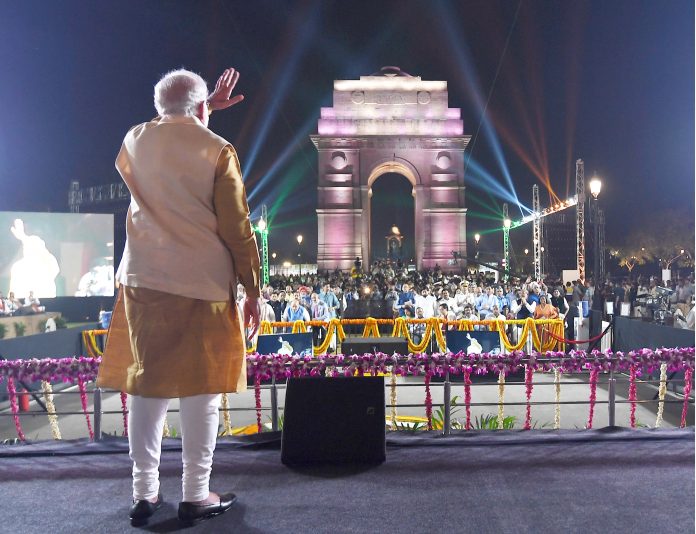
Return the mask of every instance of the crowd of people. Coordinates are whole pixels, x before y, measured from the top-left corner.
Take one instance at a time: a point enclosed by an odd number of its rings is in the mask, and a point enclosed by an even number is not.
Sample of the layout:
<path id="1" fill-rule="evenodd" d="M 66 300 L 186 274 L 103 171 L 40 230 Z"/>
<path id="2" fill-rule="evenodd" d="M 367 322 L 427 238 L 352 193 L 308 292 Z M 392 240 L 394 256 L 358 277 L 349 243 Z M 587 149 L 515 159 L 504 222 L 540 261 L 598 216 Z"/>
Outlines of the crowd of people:
<path id="1" fill-rule="evenodd" d="M 506 282 L 496 281 L 490 273 L 450 274 L 437 267 L 431 270 L 413 270 L 389 260 L 377 260 L 366 269 L 354 268 L 348 273 L 340 270 L 292 276 L 273 276 L 261 292 L 264 303 L 262 307 L 262 320 L 287 322 L 317 320 L 324 321 L 344 316 L 352 301 L 383 301 L 393 317 L 418 318 L 437 317 L 451 321 L 466 319 L 477 321 L 490 319 L 501 320 L 525 319 L 529 317 L 548 319 L 558 318 L 566 320 L 566 339 L 575 339 L 572 319 L 586 317 L 590 309 L 605 310 L 605 302 L 613 302 L 617 315 L 623 303 L 629 306 L 631 315 L 641 315 L 641 297 L 658 296 L 659 284 L 655 278 L 608 280 L 597 289 L 591 278 L 564 283 L 559 278 L 547 278 L 542 281 L 534 281 L 530 275 L 525 278 L 512 277 Z M 671 300 L 675 309 L 683 308 L 685 318 L 691 310 L 694 291 L 693 277 L 675 281 Z M 241 301 L 245 296 L 240 286 L 237 298 Z"/>

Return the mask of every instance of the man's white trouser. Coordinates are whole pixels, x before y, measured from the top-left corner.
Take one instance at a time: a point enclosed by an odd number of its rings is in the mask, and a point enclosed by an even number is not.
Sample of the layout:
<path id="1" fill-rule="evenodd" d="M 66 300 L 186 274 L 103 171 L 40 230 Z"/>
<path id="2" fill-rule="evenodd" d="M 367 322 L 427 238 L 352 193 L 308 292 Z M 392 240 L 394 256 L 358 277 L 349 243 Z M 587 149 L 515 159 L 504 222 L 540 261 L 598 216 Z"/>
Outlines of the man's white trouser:
<path id="1" fill-rule="evenodd" d="M 207 498 L 209 494 L 209 482 L 219 422 L 218 408 L 220 403 L 221 394 L 205 394 L 180 398 L 180 411 L 183 471 L 182 482 L 183 501 L 194 502 Z M 170 399 L 130 396 L 130 409 L 128 417 L 130 456 L 133 462 L 133 498 L 139 500 L 156 498 L 159 491 L 159 469 L 164 421 Z"/>

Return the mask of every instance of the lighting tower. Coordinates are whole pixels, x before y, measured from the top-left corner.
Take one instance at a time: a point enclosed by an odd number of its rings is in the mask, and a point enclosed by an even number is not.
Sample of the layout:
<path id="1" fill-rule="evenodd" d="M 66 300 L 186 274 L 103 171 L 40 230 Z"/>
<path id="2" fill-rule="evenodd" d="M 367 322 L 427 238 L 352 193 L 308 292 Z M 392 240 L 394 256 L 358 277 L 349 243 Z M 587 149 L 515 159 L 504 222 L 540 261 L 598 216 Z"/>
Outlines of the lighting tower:
<path id="1" fill-rule="evenodd" d="M 507 282 L 509 278 L 510 261 L 509 246 L 509 235 L 511 224 L 511 220 L 509 217 L 508 204 L 504 202 L 503 207 L 503 225 L 504 247 L 504 281 Z"/>
<path id="2" fill-rule="evenodd" d="M 266 205 L 262 205 L 262 215 L 254 229 L 256 231 L 261 235 L 261 244 L 262 280 L 264 285 L 269 284 L 269 265 L 268 242 L 268 235 L 269 231 L 268 224 L 267 208 Z"/>
<path id="3" fill-rule="evenodd" d="M 533 187 L 533 248 L 534 256 L 534 279 L 538 281 L 541 280 L 542 275 L 541 262 L 541 227 L 539 191 L 538 185 L 534 184 Z"/>
<path id="4" fill-rule="evenodd" d="M 577 200 L 576 209 L 576 231 L 577 253 L 577 267 L 579 279 L 585 281 L 585 244 L 584 221 L 585 192 L 584 163 L 582 159 L 576 160 L 576 196 Z"/>

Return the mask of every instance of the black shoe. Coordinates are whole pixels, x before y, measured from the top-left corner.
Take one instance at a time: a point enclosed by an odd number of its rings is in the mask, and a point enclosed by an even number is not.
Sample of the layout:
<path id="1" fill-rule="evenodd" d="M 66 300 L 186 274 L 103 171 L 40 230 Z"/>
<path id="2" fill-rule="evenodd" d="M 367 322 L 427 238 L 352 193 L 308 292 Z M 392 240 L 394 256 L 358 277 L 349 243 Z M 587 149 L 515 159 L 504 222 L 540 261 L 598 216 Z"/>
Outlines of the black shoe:
<path id="1" fill-rule="evenodd" d="M 136 524 L 145 522 L 150 517 L 160 508 L 163 502 L 162 495 L 158 494 L 157 502 L 153 503 L 147 500 L 140 500 L 134 501 L 130 509 L 129 515 L 131 522 Z"/>
<path id="2" fill-rule="evenodd" d="M 213 504 L 197 504 L 189 502 L 180 502 L 178 510 L 178 517 L 182 522 L 191 523 L 197 520 L 207 519 L 223 513 L 230 509 L 237 499 L 236 495 L 232 493 L 227 493 L 219 496 L 221 502 Z"/>

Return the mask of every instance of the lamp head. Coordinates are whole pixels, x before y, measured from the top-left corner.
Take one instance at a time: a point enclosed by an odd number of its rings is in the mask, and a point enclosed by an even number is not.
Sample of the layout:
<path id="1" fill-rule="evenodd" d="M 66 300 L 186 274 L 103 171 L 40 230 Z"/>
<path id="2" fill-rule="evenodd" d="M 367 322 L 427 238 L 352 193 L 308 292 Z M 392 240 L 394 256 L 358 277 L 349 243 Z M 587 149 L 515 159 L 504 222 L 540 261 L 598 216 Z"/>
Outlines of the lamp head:
<path id="1" fill-rule="evenodd" d="M 602 185 L 601 179 L 595 174 L 589 182 L 590 191 L 593 197 L 597 199 L 601 191 Z"/>
<path id="2" fill-rule="evenodd" d="M 505 228 L 508 229 L 510 228 L 512 223 L 511 219 L 507 218 L 505 218 L 503 222 Z"/>
<path id="3" fill-rule="evenodd" d="M 297 243 L 300 244 L 301 244 L 303 240 L 303 236 L 301 234 L 299 235 L 298 235 L 296 239 L 297 239 Z"/>
<path id="4" fill-rule="evenodd" d="M 476 233 L 474 236 L 475 242 L 478 244 L 480 240 L 481 237 L 479 233 Z"/>
<path id="5" fill-rule="evenodd" d="M 267 228 L 267 224 L 264 218 L 262 217 L 261 217 L 257 225 L 258 230 L 263 233 Z"/>

